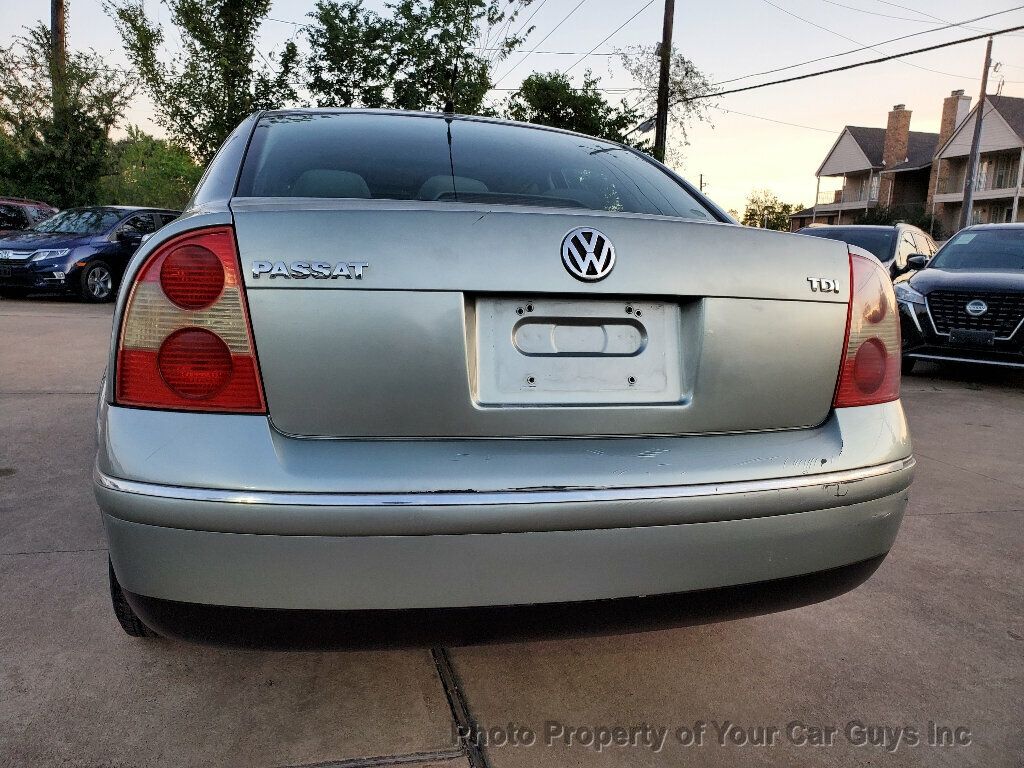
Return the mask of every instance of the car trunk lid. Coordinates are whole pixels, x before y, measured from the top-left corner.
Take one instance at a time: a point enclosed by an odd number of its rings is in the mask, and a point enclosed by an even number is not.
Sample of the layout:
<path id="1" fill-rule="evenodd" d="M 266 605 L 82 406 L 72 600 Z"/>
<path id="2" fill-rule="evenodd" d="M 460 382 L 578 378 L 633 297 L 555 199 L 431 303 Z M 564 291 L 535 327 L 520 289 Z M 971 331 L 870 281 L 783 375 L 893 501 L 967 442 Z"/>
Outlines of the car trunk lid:
<path id="1" fill-rule="evenodd" d="M 231 206 L 271 421 L 282 432 L 297 436 L 355 438 L 524 437 L 709 433 L 797 428 L 818 425 L 830 411 L 846 326 L 848 259 L 843 243 L 733 226 L 643 215 L 456 203 L 276 198 L 236 198 Z M 615 247 L 615 268 L 602 280 L 584 281 L 571 275 L 560 254 L 564 237 L 578 227 L 601 231 Z"/>

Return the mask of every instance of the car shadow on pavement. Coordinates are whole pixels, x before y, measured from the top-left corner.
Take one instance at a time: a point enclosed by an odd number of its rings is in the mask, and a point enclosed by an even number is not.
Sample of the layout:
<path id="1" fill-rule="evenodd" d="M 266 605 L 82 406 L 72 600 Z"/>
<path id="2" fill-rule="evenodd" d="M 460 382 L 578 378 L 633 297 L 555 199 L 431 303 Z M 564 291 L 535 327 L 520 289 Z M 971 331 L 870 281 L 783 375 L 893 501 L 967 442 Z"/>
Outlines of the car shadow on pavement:
<path id="1" fill-rule="evenodd" d="M 168 638 L 221 646 L 284 650 L 320 650 L 452 646 L 620 634 L 685 627 L 737 619 L 798 608 L 838 596 L 859 586 L 880 566 L 883 556 L 829 571 L 759 583 L 689 593 L 556 604 L 503 607 L 341 611 L 226 608 L 159 600 L 130 593 L 126 595 L 136 613 L 152 628 Z"/>

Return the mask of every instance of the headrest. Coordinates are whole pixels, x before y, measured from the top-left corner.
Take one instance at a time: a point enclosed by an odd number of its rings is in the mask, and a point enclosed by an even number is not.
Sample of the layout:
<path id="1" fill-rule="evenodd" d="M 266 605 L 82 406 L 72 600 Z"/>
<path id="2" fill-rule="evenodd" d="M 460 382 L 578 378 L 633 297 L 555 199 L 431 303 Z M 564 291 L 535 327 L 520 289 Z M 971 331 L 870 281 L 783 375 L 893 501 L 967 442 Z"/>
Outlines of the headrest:
<path id="1" fill-rule="evenodd" d="M 371 194 L 367 183 L 360 175 L 346 171 L 323 169 L 311 169 L 302 173 L 291 188 L 291 195 L 299 197 L 336 198 L 370 198 Z"/>

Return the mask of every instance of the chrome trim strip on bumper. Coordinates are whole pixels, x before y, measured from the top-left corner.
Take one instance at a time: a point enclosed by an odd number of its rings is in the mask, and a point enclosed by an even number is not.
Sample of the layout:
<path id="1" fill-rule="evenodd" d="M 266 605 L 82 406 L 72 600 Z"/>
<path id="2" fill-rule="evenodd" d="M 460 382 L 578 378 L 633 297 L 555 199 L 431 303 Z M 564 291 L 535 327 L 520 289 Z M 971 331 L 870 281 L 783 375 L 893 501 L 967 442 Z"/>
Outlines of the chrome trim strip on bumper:
<path id="1" fill-rule="evenodd" d="M 253 491 L 170 486 L 125 480 L 107 476 L 94 467 L 94 482 L 102 488 L 122 493 L 184 501 L 321 507 L 466 506 L 607 502 L 680 499 L 822 487 L 852 483 L 912 468 L 917 463 L 912 456 L 895 462 L 851 470 L 762 480 L 683 485 L 613 488 L 546 489 L 477 492 L 473 491 L 450 491 L 403 493 L 318 493 Z"/>
<path id="2" fill-rule="evenodd" d="M 1009 368 L 1024 368 L 1024 363 L 1007 362 L 990 360 L 931 354 L 925 354 L 913 352 L 909 352 L 904 355 L 909 358 L 941 362 L 949 362 L 986 365 Z"/>

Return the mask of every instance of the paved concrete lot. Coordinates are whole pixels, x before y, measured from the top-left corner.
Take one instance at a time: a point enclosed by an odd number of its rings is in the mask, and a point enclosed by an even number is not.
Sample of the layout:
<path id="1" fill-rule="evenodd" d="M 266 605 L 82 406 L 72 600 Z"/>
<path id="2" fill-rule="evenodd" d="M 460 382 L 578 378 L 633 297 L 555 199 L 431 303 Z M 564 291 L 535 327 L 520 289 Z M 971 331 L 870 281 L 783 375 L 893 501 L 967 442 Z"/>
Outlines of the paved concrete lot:
<path id="1" fill-rule="evenodd" d="M 927 367 L 903 382 L 919 463 L 908 516 L 892 554 L 864 586 L 831 602 L 764 617 L 701 627 L 448 649 L 470 715 L 497 743 L 511 725 L 536 733 L 535 746 L 485 746 L 482 758 L 496 768 L 527 766 L 781 765 L 802 766 L 1021 766 L 1024 752 L 1024 375 Z M 0 766 L 194 766 L 469 765 L 469 758 L 452 741 L 453 711 L 430 650 L 276 653 L 215 649 L 163 641 L 136 641 L 122 634 L 108 607 L 104 541 L 90 487 L 94 401 L 109 338 L 110 309 L 60 300 L 0 301 Z M 582 728 L 640 728 L 637 745 L 596 748 Z M 778 728 L 774 746 L 735 745 L 744 735 L 730 729 L 728 746 L 719 746 L 719 730 L 728 721 L 753 741 Z M 930 746 L 930 724 L 962 729 L 960 746 Z M 706 722 L 704 739 L 686 747 L 687 731 Z M 666 728 L 660 751 L 646 744 Z M 558 739 L 545 746 L 546 726 Z"/>

